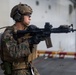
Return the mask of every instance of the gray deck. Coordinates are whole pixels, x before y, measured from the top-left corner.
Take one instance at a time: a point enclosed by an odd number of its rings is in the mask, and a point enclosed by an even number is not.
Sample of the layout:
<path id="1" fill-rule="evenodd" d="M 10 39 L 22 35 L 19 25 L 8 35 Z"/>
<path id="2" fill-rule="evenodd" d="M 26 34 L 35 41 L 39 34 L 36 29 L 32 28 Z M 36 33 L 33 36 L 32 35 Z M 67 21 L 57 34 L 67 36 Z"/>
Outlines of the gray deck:
<path id="1" fill-rule="evenodd" d="M 34 62 L 35 67 L 37 67 L 37 68 L 40 73 L 40 75 L 76 75 L 76 60 L 75 60 L 72 58 L 58 59 L 60 58 L 49 58 L 45 59 L 45 57 L 41 57 L 37 58 Z M 3 75 L 3 72 L 0 67 L 0 75 Z"/>
<path id="2" fill-rule="evenodd" d="M 60 58 L 50 58 L 44 59 L 44 57 L 40 57 L 36 59 L 34 63 L 40 73 L 40 75 L 76 75 L 76 60 L 75 60 L 72 58 L 58 59 Z"/>

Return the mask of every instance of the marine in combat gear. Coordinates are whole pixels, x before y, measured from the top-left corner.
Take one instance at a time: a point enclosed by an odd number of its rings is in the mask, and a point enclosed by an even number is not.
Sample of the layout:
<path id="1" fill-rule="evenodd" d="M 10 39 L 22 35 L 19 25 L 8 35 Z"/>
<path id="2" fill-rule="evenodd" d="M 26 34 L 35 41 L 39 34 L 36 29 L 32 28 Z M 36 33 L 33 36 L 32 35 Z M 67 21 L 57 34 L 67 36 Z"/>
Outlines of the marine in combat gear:
<path id="1" fill-rule="evenodd" d="M 33 12 L 31 7 L 26 4 L 21 4 L 21 3 L 13 7 L 11 11 L 10 16 L 15 22 L 15 24 L 6 28 L 2 36 L 1 43 L 2 43 L 1 46 L 1 58 L 3 62 L 1 65 L 1 67 L 4 71 L 4 74 L 7 75 L 40 75 L 37 70 L 32 64 L 32 60 L 36 59 L 35 58 L 37 44 L 33 44 L 33 45 L 30 44 L 28 39 L 32 36 L 28 36 L 30 35 L 28 33 L 26 36 L 18 38 L 14 33 L 18 30 L 25 30 L 27 29 L 29 24 L 30 24 L 31 16 L 32 12 Z"/>

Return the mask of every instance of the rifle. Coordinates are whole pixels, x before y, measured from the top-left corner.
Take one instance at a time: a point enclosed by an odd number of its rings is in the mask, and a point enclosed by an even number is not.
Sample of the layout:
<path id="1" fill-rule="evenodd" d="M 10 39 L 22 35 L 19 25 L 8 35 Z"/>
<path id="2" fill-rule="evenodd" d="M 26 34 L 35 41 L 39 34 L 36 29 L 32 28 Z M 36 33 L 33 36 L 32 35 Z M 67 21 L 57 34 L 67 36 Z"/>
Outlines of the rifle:
<path id="1" fill-rule="evenodd" d="M 44 28 L 38 28 L 37 26 L 33 25 L 27 26 L 29 27 L 25 30 L 18 30 L 16 33 L 17 37 L 21 37 L 29 33 L 33 38 L 30 40 L 35 40 L 33 41 L 37 41 L 34 39 L 34 37 L 40 41 L 44 41 L 45 40 L 47 48 L 48 48 L 52 47 L 51 38 L 50 37 L 51 33 L 67 33 L 76 31 L 76 29 L 73 29 L 73 24 L 69 25 L 60 25 L 59 27 L 55 28 L 53 28 L 52 24 L 51 26 L 49 22 L 46 22 Z M 33 44 L 35 43 L 32 41 L 32 45 Z"/>

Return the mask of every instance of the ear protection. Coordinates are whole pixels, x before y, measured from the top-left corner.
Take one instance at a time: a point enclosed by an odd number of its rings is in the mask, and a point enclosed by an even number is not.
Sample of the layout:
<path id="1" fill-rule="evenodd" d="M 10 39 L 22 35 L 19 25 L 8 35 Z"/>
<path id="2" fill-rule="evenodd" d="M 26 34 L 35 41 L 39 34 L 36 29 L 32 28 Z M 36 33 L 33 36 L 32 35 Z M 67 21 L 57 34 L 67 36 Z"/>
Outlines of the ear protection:
<path id="1" fill-rule="evenodd" d="M 22 15 L 19 11 L 18 9 L 17 9 L 13 17 L 13 19 L 17 22 L 21 22 L 22 20 Z"/>

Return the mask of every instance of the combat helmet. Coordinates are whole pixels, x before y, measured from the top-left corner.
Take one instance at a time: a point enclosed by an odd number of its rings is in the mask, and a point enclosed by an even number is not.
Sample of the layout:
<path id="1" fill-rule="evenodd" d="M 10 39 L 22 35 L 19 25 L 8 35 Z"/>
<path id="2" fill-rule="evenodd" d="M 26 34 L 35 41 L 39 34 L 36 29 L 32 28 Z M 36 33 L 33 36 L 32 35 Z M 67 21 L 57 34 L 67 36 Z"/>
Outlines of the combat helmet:
<path id="1" fill-rule="evenodd" d="M 32 13 L 33 12 L 31 7 L 26 4 L 21 4 L 21 3 L 17 5 L 12 8 L 10 15 L 11 19 L 12 17 L 14 21 L 15 20 L 17 22 L 23 21 L 22 20 L 23 15 L 31 15 Z"/>

